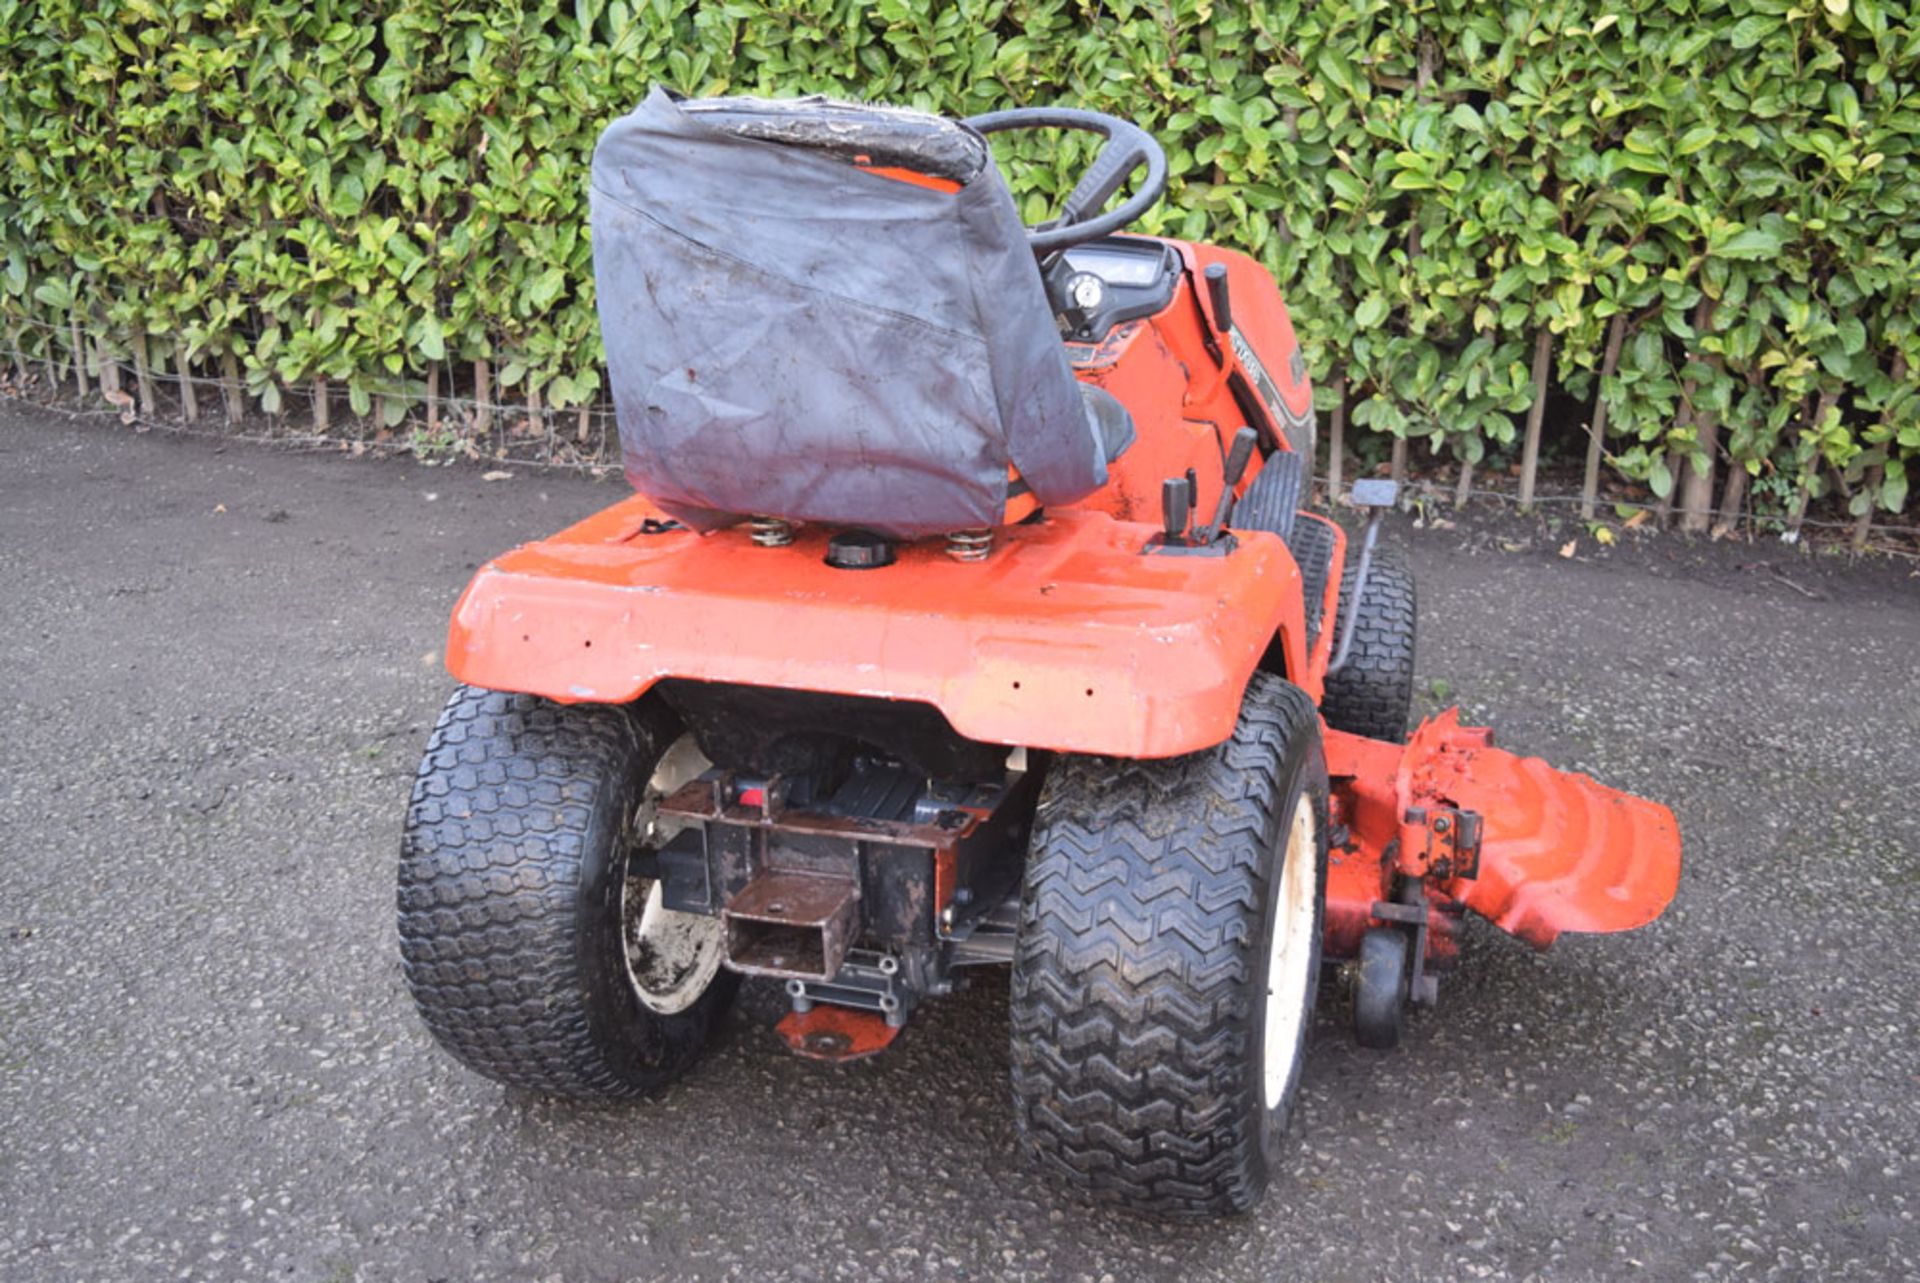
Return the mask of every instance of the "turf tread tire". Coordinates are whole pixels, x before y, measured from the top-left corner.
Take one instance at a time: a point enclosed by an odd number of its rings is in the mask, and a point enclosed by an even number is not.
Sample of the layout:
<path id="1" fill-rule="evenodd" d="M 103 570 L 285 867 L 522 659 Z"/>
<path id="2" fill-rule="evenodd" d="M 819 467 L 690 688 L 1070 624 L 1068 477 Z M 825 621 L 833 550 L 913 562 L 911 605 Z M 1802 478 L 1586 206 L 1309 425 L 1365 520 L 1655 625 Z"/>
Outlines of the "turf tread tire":
<path id="1" fill-rule="evenodd" d="M 1307 635 L 1306 649 L 1310 651 L 1317 645 L 1323 624 L 1327 579 L 1332 563 L 1336 540 L 1335 526 L 1329 521 L 1311 514 L 1301 513 L 1286 541 L 1302 576 L 1303 610 Z"/>
<path id="2" fill-rule="evenodd" d="M 1302 455 L 1288 451 L 1281 451 L 1268 456 L 1261 468 L 1235 505 L 1230 523 L 1233 529 L 1268 531 L 1290 541 L 1299 507 L 1305 467 Z"/>
<path id="3" fill-rule="evenodd" d="M 1327 777 L 1316 709 L 1304 692 L 1269 673 L 1253 674 L 1234 735 L 1217 748 L 1165 761 L 1064 756 L 1053 763 L 1039 803 L 1025 883 L 1011 987 L 1011 1074 L 1018 1129 L 1024 1145 L 1055 1173 L 1104 1201 L 1163 1216 L 1208 1216 L 1248 1211 L 1264 1191 L 1298 1081 L 1301 1055 L 1296 1046 L 1279 1110 L 1267 1112 L 1257 1057 L 1265 1006 L 1266 934 L 1280 861 L 1274 852 L 1301 789 L 1316 797 L 1316 885 L 1324 887 Z M 1302 1031 L 1310 1026 L 1322 915 L 1317 896 Z"/>
<path id="4" fill-rule="evenodd" d="M 535 697 L 462 686 L 450 699 L 430 737 L 415 783 L 402 842 L 396 904 L 404 975 L 425 1024 L 437 1042 L 470 1069 L 506 1085 L 572 1098 L 617 1099 L 652 1094 L 686 1070 L 732 997 L 738 978 L 723 970 L 691 1008 L 663 1017 L 643 1009 L 627 984 L 616 902 L 625 874 L 626 836 L 658 757 L 680 730 L 663 704 L 561 706 Z"/>
<path id="5" fill-rule="evenodd" d="M 1417 610 L 1413 576 L 1396 548 L 1379 544 L 1374 551 L 1346 665 L 1326 678 L 1321 708 L 1328 726 L 1364 737 L 1397 743 L 1405 742 L 1413 696 Z M 1352 601 L 1358 558 L 1356 542 L 1349 542 L 1349 563 L 1343 572 L 1334 627 L 1343 630 Z"/>

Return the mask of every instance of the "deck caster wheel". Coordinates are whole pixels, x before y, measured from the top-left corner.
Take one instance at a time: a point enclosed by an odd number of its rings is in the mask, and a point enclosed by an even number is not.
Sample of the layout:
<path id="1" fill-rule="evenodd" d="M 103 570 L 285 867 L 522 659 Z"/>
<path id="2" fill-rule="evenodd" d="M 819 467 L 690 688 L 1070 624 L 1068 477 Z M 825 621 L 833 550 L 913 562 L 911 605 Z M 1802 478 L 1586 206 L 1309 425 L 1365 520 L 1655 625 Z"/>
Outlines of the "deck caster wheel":
<path id="1" fill-rule="evenodd" d="M 1395 1048 L 1400 1041 L 1403 1017 L 1409 995 L 1411 939 L 1406 932 L 1390 927 L 1376 927 L 1362 935 L 1354 1000 L 1354 1025 L 1357 1042 L 1364 1047 L 1383 1050 Z"/>

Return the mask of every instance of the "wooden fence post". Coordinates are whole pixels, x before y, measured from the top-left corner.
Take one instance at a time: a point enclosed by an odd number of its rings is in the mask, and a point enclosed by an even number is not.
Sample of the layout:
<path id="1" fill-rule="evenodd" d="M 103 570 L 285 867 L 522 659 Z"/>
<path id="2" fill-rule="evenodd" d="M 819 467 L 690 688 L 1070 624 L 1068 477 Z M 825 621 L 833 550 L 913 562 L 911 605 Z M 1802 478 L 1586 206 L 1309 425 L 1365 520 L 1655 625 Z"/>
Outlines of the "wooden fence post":
<path id="1" fill-rule="evenodd" d="M 1884 482 L 1884 465 L 1876 464 L 1868 471 L 1863 487 L 1868 497 L 1865 508 L 1855 520 L 1851 541 L 1854 549 L 1863 550 L 1868 543 L 1878 492 Z M 1907 363 L 1904 352 L 1895 351 L 1891 369 L 1892 380 L 1897 385 L 1903 384 L 1907 376 Z M 1891 411 L 1883 411 L 1882 423 L 1891 418 Z"/>
<path id="2" fill-rule="evenodd" d="M 1583 479 L 1580 514 L 1582 520 L 1590 520 L 1595 512 L 1599 471 L 1604 448 L 1608 411 L 1604 390 L 1604 382 L 1611 378 L 1616 369 L 1624 337 L 1626 317 L 1624 312 L 1616 312 L 1611 321 L 1600 374 L 1595 391 L 1595 409 L 1593 413 Z"/>
<path id="3" fill-rule="evenodd" d="M 228 424 L 237 426 L 241 423 L 243 414 L 243 395 L 241 387 L 237 360 L 231 349 L 220 353 L 219 360 L 221 375 L 222 392 Z"/>
<path id="4" fill-rule="evenodd" d="M 136 331 L 133 337 L 132 348 L 134 360 L 139 409 L 142 416 L 151 417 L 155 414 L 155 408 L 146 334 Z"/>
<path id="5" fill-rule="evenodd" d="M 475 410 L 473 424 L 475 437 L 484 437 L 490 435 L 492 426 L 492 411 L 490 387 L 490 362 L 485 358 L 477 358 L 473 364 Z"/>
<path id="6" fill-rule="evenodd" d="M 196 390 L 193 384 L 192 368 L 184 343 L 174 351 L 174 364 L 179 384 L 183 417 L 189 425 L 197 423 L 199 413 Z"/>
<path id="7" fill-rule="evenodd" d="M 1718 446 L 1719 424 L 1717 413 L 1709 406 L 1692 406 L 1696 446 L 1676 479 L 1681 530 L 1694 533 L 1705 531 L 1709 525 Z M 1696 311 L 1693 326 L 1697 336 L 1705 336 L 1711 327 L 1717 302 L 1704 296 Z M 1705 360 L 1717 373 L 1722 367 L 1721 357 L 1712 354 Z M 1696 461 L 1704 453 L 1705 469 L 1697 467 Z M 1690 380 L 1687 389 L 1689 404 L 1694 390 Z"/>
<path id="8" fill-rule="evenodd" d="M 88 348 L 83 338 L 77 312 L 70 312 L 68 317 L 71 348 L 74 361 L 74 373 L 78 394 L 82 399 L 87 396 L 89 389 L 86 370 L 88 355 Z"/>
<path id="9" fill-rule="evenodd" d="M 120 369 L 116 358 L 110 358 L 105 340 L 96 340 L 95 348 L 97 355 L 97 372 L 102 396 L 111 404 L 115 404 L 115 395 L 121 392 Z"/>
<path id="10" fill-rule="evenodd" d="M 1797 542 L 1811 497 L 1812 482 L 1819 469 L 1820 459 L 1817 449 L 1802 467 L 1796 490 L 1794 503 L 1789 515 L 1786 533 L 1790 540 Z M 1820 393 L 1809 423 L 1815 432 L 1822 430 L 1827 419 L 1837 405 L 1840 395 L 1840 390 L 1829 387 Z"/>
<path id="11" fill-rule="evenodd" d="M 1536 333 L 1532 368 L 1533 402 L 1529 408 L 1524 437 L 1519 485 L 1519 506 L 1524 512 L 1533 506 L 1544 413 L 1552 359 L 1552 332 L 1543 324 Z"/>
<path id="12" fill-rule="evenodd" d="M 1335 379 L 1334 388 L 1336 403 L 1332 411 L 1329 434 L 1328 488 L 1327 503 L 1329 509 L 1336 507 L 1342 496 L 1344 463 L 1347 390 L 1347 377 L 1343 372 Z"/>

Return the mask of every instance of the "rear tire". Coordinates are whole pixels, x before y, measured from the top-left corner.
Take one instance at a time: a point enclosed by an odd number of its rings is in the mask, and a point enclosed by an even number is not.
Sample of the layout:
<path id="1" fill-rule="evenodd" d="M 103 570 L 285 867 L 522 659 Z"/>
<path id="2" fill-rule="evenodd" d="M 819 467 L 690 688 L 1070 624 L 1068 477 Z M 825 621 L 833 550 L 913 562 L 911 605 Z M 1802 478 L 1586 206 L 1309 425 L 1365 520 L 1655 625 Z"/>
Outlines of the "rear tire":
<path id="1" fill-rule="evenodd" d="M 664 910 L 655 884 L 628 877 L 631 856 L 662 839 L 650 812 L 666 772 L 695 773 L 705 764 L 664 704 L 562 706 L 534 697 L 463 687 L 453 695 L 432 734 L 417 777 L 402 842 L 397 902 L 404 973 L 421 1015 L 436 1040 L 470 1069 L 504 1084 L 570 1097 L 625 1098 L 654 1092 L 687 1071 L 731 1000 L 739 979 L 720 967 L 718 921 Z"/>
<path id="2" fill-rule="evenodd" d="M 1405 742 L 1412 703 L 1415 651 L 1416 603 L 1413 577 L 1396 548 L 1376 546 L 1371 560 L 1365 594 L 1354 623 L 1354 635 L 1345 666 L 1327 676 L 1320 710 L 1330 727 L 1365 737 L 1396 743 Z M 1357 550 L 1349 543 L 1349 563 L 1343 572 L 1334 628 L 1336 649 L 1353 605 L 1353 588 L 1357 573 Z"/>
<path id="3" fill-rule="evenodd" d="M 1056 760 L 1043 787 L 1028 866 L 1012 980 L 1012 1081 L 1019 1132 L 1026 1147 L 1057 1174 L 1104 1200 L 1158 1215 L 1204 1216 L 1247 1211 L 1268 1185 L 1296 1091 L 1317 985 L 1327 849 L 1327 775 L 1316 710 L 1304 692 L 1269 673 L 1253 674 L 1233 737 L 1214 749 L 1159 762 L 1074 756 Z"/>

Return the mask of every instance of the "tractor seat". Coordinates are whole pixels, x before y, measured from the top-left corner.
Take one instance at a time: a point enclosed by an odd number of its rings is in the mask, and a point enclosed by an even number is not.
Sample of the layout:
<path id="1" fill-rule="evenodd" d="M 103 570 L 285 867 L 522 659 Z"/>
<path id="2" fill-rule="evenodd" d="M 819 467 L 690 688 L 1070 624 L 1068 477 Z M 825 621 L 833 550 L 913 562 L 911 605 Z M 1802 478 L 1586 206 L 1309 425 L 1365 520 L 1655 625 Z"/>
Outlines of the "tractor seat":
<path id="1" fill-rule="evenodd" d="M 1025 230 L 984 139 L 965 124 L 914 111 L 813 99 L 677 101 L 659 89 L 602 135 L 593 157 L 592 238 L 601 325 L 627 477 L 660 508 L 693 528 L 710 531 L 754 515 L 866 528 L 904 539 L 1002 524 L 1011 471 L 1042 506 L 1068 505 L 1106 484 L 1108 463 L 1133 440 L 1131 417 L 1113 396 L 1074 380 Z"/>
<path id="2" fill-rule="evenodd" d="M 680 109 L 735 136 L 786 145 L 808 147 L 870 169 L 894 169 L 937 179 L 959 186 L 974 181 L 993 161 L 986 139 L 960 122 L 922 112 L 875 105 L 844 103 L 816 95 L 788 101 L 741 97 L 681 101 Z M 1100 441 L 1104 458 L 1111 464 L 1133 443 L 1136 435 L 1131 415 L 1117 397 L 1099 387 L 1082 383 L 1079 390 Z"/>
<path id="3" fill-rule="evenodd" d="M 971 182 L 993 161 L 984 137 L 958 122 L 918 111 L 840 102 L 819 96 L 785 100 L 738 97 L 680 101 L 680 111 L 738 138 L 811 149 L 847 162 L 882 168 L 896 168 L 961 185 Z"/>

